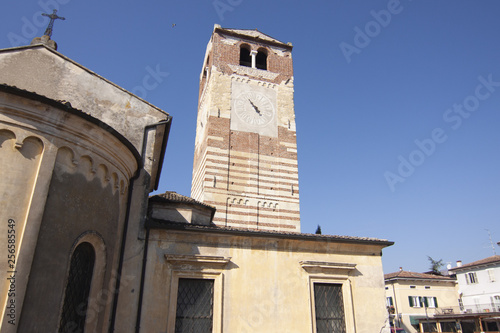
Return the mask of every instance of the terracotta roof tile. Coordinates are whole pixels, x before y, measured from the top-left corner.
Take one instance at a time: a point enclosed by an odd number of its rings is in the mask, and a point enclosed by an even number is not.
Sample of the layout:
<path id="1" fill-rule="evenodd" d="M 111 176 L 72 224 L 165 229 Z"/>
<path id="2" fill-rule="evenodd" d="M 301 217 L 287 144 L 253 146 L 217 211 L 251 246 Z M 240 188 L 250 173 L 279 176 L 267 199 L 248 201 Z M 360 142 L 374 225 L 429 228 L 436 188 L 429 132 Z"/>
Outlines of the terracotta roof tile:
<path id="1" fill-rule="evenodd" d="M 495 255 L 493 256 L 466 264 L 459 267 L 455 267 L 449 270 L 460 270 L 466 268 L 470 268 L 487 264 L 498 263 L 500 264 L 500 255 Z"/>
<path id="2" fill-rule="evenodd" d="M 431 274 L 423 273 L 419 273 L 407 271 L 400 271 L 392 273 L 386 274 L 385 273 L 384 278 L 385 280 L 396 279 L 420 279 L 445 280 L 453 280 L 453 278 L 445 276 Z"/>
<path id="3" fill-rule="evenodd" d="M 152 201 L 158 201 L 176 203 L 184 203 L 202 206 L 205 207 L 215 210 L 215 207 L 205 204 L 194 199 L 177 193 L 173 191 L 166 191 L 165 193 L 154 195 L 149 198 Z"/>
<path id="4" fill-rule="evenodd" d="M 309 239 L 331 241 L 335 241 L 355 243 L 367 243 L 380 244 L 386 246 L 390 246 L 394 244 L 394 242 L 382 239 L 362 237 L 331 235 L 323 235 L 295 232 L 276 231 L 268 230 L 257 230 L 243 229 L 231 227 L 225 227 L 217 226 L 213 224 L 209 226 L 201 225 L 197 225 L 182 223 L 170 222 L 152 219 L 149 221 L 151 227 L 182 230 L 195 231 L 218 232 L 228 233 L 243 234 L 250 236 L 260 236 L 292 238 Z"/>

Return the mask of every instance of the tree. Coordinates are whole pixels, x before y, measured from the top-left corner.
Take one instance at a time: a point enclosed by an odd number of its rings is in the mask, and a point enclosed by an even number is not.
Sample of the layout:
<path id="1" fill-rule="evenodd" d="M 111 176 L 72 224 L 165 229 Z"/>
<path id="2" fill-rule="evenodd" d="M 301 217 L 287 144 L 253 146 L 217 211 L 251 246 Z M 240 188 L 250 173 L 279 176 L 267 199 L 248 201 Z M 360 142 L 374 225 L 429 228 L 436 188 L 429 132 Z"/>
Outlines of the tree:
<path id="1" fill-rule="evenodd" d="M 321 235 L 322 233 L 320 225 L 318 225 L 316 230 L 315 234 Z"/>
<path id="2" fill-rule="evenodd" d="M 440 274 L 440 270 L 444 265 L 443 261 L 442 259 L 438 260 L 434 260 L 432 257 L 428 256 L 427 257 L 430 263 L 430 268 L 433 273 Z"/>

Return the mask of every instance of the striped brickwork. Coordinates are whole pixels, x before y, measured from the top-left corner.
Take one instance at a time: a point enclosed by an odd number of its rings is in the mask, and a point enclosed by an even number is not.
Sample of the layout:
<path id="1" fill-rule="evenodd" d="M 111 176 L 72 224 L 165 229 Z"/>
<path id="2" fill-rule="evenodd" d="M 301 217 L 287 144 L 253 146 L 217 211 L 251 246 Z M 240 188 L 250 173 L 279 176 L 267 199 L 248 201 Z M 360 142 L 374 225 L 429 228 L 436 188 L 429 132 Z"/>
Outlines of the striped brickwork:
<path id="1" fill-rule="evenodd" d="M 220 33 L 215 32 L 208 47 L 203 72 L 200 78 L 200 96 L 197 125 L 197 131 L 191 197 L 217 208 L 213 222 L 218 225 L 252 229 L 288 231 L 300 231 L 300 220 L 297 151 L 293 97 L 293 83 L 291 53 L 286 50 L 277 50 L 275 45 L 260 44 L 251 46 L 269 49 L 268 61 L 269 67 L 267 71 L 239 68 L 238 63 L 239 45 L 242 43 L 251 44 L 256 42 L 249 40 L 239 40 L 233 36 L 227 37 Z M 277 93 L 277 137 L 271 137 L 252 132 L 230 130 L 231 114 L 231 84 L 234 80 L 248 82 L 249 86 L 265 84 Z"/>

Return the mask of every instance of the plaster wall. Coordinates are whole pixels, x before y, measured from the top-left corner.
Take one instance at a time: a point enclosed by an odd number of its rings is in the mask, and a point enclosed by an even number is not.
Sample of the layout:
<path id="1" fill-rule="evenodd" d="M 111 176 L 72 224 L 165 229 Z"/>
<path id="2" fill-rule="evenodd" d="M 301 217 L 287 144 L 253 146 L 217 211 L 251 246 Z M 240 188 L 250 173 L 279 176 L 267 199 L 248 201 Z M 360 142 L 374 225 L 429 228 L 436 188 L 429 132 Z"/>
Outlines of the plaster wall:
<path id="1" fill-rule="evenodd" d="M 0 82 L 42 95 L 57 101 L 70 102 L 72 107 L 80 110 L 100 120 L 113 128 L 133 144 L 137 151 L 142 150 L 144 127 L 167 118 L 167 114 L 163 111 L 73 61 L 54 50 L 41 45 L 0 50 Z M 145 159 L 145 169 L 151 173 L 158 161 L 159 154 L 158 147 L 154 142 L 148 142 L 147 155 L 154 158 Z"/>
<path id="2" fill-rule="evenodd" d="M 13 318 L 3 314 L 0 332 L 40 332 L 57 331 L 71 254 L 78 242 L 87 239 L 95 248 L 98 258 L 95 266 L 91 297 L 94 307 L 88 314 L 91 329 L 104 328 L 107 324 L 105 319 L 109 314 L 110 302 L 96 299 L 100 290 L 112 291 L 112 276 L 117 264 L 119 239 L 123 226 L 129 180 L 137 169 L 137 162 L 133 153 L 116 137 L 102 127 L 60 107 L 46 104 L 37 100 L 7 93 L 0 92 L 0 178 L 5 186 L 0 186 L 0 219 L 6 223 L 0 224 L 0 246 L 7 249 L 9 229 L 8 221 L 14 221 L 15 245 L 13 267 L 1 266 L 2 272 L 15 271 L 14 291 L 12 281 L 2 277 L 0 307 L 15 302 L 15 312 Z M 15 325 L 7 322 L 14 318 Z M 9 264 L 6 260 L 1 265 Z"/>
<path id="3" fill-rule="evenodd" d="M 347 332 L 368 333 L 379 332 L 386 325 L 387 313 L 385 307 L 381 252 L 382 246 L 378 245 L 340 243 L 329 241 L 316 241 L 188 232 L 168 230 L 152 230 L 149 246 L 141 332 L 172 332 L 172 319 L 168 323 L 168 318 L 175 318 L 176 291 L 175 287 L 178 276 L 213 278 L 216 282 L 214 322 L 215 332 L 313 332 L 314 324 L 311 288 L 315 281 L 341 284 L 343 288 Z M 177 264 L 168 257 L 177 255 L 198 256 L 211 256 L 227 259 L 228 263 L 219 267 L 201 263 Z M 305 261 L 336 263 L 340 266 L 353 264 L 354 269 L 336 268 L 321 268 L 319 264 L 311 268 L 306 268 Z"/>
<path id="4" fill-rule="evenodd" d="M 438 308 L 427 308 L 427 314 L 431 317 L 443 308 L 458 308 L 458 289 L 456 281 L 429 281 L 409 280 L 393 281 L 386 284 L 386 297 L 393 297 L 394 314 L 401 317 L 402 324 L 408 333 L 418 332 L 412 326 L 410 322 L 410 316 L 426 317 L 426 309 L 423 307 L 411 307 L 409 301 L 409 296 L 426 297 L 437 297 Z"/>
<path id="5" fill-rule="evenodd" d="M 479 267 L 462 272 L 457 273 L 457 280 L 459 285 L 459 289 L 462 294 L 463 303 L 466 308 L 474 310 L 482 311 L 488 307 L 491 311 L 492 300 L 491 298 L 496 296 L 500 297 L 500 264 L 497 264 L 486 267 Z M 477 283 L 467 283 L 465 275 L 474 272 L 476 273 Z M 500 308 L 500 298 L 496 303 L 496 307 Z"/>

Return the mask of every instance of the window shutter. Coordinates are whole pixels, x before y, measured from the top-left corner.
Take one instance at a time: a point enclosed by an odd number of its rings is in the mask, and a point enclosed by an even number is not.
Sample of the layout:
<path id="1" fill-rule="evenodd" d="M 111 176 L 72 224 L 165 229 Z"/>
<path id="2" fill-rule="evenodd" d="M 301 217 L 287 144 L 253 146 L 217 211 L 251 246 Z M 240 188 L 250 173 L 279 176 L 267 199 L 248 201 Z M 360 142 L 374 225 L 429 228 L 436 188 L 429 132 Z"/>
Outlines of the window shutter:
<path id="1" fill-rule="evenodd" d="M 428 301 L 427 297 L 421 297 L 421 302 L 422 304 L 422 300 L 424 305 L 426 307 L 428 307 Z"/>
<path id="2" fill-rule="evenodd" d="M 408 296 L 409 302 L 410 307 L 414 307 L 413 299 L 412 296 Z"/>
<path id="3" fill-rule="evenodd" d="M 438 306 L 437 297 L 434 297 L 434 304 L 437 309 Z"/>
<path id="4" fill-rule="evenodd" d="M 468 273 L 465 273 L 466 283 L 469 284 L 470 284 L 469 276 Z"/>
<path id="5" fill-rule="evenodd" d="M 488 269 L 487 271 L 488 273 L 490 283 L 491 282 L 495 282 L 495 277 L 493 269 Z"/>

